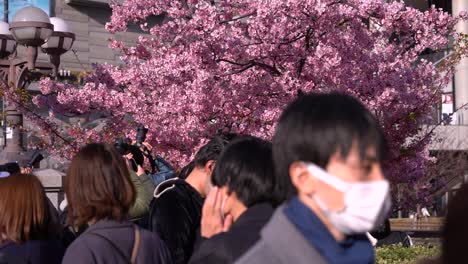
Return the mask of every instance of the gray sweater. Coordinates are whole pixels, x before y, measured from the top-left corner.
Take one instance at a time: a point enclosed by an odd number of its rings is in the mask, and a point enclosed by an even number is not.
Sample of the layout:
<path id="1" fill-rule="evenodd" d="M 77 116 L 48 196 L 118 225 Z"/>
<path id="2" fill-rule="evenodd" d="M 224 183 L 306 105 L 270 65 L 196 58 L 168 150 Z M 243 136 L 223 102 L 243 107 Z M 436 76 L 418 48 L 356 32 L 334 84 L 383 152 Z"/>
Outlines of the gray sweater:
<path id="1" fill-rule="evenodd" d="M 134 225 L 128 221 L 121 222 L 102 220 L 91 226 L 70 245 L 66 252 L 62 264 L 82 263 L 85 264 L 103 264 L 107 263 L 118 264 L 129 264 L 134 243 Z M 141 238 L 136 263 L 148 263 L 161 264 L 172 263 L 169 252 L 165 244 L 157 235 L 140 228 Z"/>
<path id="2" fill-rule="evenodd" d="M 303 237 L 299 231 L 289 220 L 284 213 L 284 206 L 280 206 L 275 212 L 271 219 L 261 231 L 261 239 L 245 254 L 237 261 L 234 263 L 239 264 L 256 264 L 260 263 L 277 264 L 323 264 L 327 263 L 314 247 Z"/>

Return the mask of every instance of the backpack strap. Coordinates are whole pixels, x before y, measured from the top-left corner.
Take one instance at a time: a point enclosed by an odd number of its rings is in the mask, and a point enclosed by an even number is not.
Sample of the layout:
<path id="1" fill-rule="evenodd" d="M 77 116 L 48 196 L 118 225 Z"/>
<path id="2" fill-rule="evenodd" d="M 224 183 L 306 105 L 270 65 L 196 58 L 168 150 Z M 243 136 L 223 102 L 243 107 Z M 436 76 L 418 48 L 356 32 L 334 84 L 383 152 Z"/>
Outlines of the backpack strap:
<path id="1" fill-rule="evenodd" d="M 128 260 L 128 259 L 126 255 L 109 239 L 106 237 L 100 234 L 91 232 L 87 234 L 91 234 L 95 236 L 99 237 L 107 242 L 118 254 L 121 258 L 126 260 L 127 262 Z"/>
<path id="2" fill-rule="evenodd" d="M 140 228 L 139 230 L 138 226 L 134 225 L 135 234 L 134 237 L 134 243 L 132 251 L 131 260 L 131 264 L 136 264 L 136 259 L 138 255 L 139 246 L 141 238 L 140 235 Z"/>

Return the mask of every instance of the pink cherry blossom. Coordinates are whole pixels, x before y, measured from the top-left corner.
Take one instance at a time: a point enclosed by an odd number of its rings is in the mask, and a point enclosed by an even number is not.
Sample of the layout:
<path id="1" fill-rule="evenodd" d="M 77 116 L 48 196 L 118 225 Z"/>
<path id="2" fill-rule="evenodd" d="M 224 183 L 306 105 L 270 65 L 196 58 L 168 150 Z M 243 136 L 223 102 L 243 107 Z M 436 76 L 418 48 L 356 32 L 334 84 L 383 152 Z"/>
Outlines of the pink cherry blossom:
<path id="1" fill-rule="evenodd" d="M 57 145 L 58 139 L 48 141 L 57 153 L 70 157 L 73 148 L 94 140 L 111 140 L 116 136 L 134 135 L 136 124 L 141 123 L 150 129 L 148 139 L 158 152 L 179 166 L 183 166 L 206 139 L 220 132 L 236 132 L 270 138 L 274 132 L 275 123 L 283 108 L 301 92 L 317 92 L 336 91 L 348 93 L 358 98 L 376 114 L 385 130 L 390 147 L 387 177 L 400 186 L 407 186 L 408 193 L 415 182 L 424 180 L 426 167 L 433 161 L 429 158 L 427 146 L 431 136 L 420 138 L 420 127 L 429 120 L 432 107 L 439 103 L 440 92 L 450 79 L 455 61 L 443 68 L 437 68 L 432 62 L 421 60 L 420 54 L 428 50 L 437 51 L 447 47 L 450 38 L 458 38 L 453 28 L 460 18 L 433 8 L 424 12 L 406 6 L 400 1 L 368 0 L 195 0 L 185 1 L 161 0 L 126 0 L 113 2 L 111 20 L 106 27 L 112 33 L 126 30 L 129 23 L 140 23 L 150 34 L 141 36 L 133 47 L 112 39 L 108 46 L 122 53 L 122 66 L 96 65 L 94 74 L 89 77 L 85 85 L 79 87 L 45 80 L 41 82 L 42 94 L 34 99 L 35 105 L 48 107 L 59 114 L 77 114 L 88 116 L 97 113 L 106 117 L 106 124 L 101 134 L 77 126 L 65 131 L 72 144 Z M 164 16 L 164 22 L 154 25 L 147 24 L 149 16 Z"/>

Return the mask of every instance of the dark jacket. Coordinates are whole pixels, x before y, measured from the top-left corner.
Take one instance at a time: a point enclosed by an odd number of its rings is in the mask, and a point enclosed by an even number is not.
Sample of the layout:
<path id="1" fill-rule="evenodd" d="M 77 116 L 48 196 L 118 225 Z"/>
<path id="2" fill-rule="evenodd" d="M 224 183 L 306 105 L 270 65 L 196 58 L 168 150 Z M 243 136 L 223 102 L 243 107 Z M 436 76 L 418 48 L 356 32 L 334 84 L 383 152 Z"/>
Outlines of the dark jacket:
<path id="1" fill-rule="evenodd" d="M 0 245 L 0 264 L 23 264 L 21 263 L 30 264 L 60 264 L 64 255 L 65 249 L 59 241 L 55 240 L 31 240 L 21 244 L 14 243 L 12 242 L 8 242 Z"/>
<path id="2" fill-rule="evenodd" d="M 173 178 L 162 183 L 155 189 L 155 196 L 150 206 L 150 213 L 148 223 L 148 228 L 159 235 L 166 243 L 173 258 L 175 264 L 187 263 L 192 254 L 195 241 L 200 224 L 203 199 L 195 189 L 183 180 L 177 178 Z"/>
<path id="3" fill-rule="evenodd" d="M 105 264 L 109 263 L 116 264 L 126 264 L 130 263 L 131 256 L 135 237 L 134 224 L 129 221 L 118 222 L 114 221 L 101 220 L 91 226 L 70 245 L 65 254 L 63 261 L 64 264 L 72 263 L 95 264 Z M 136 263 L 149 263 L 160 264 L 172 263 L 168 250 L 163 241 L 157 235 L 140 228 L 141 234 Z"/>
<path id="4" fill-rule="evenodd" d="M 304 238 L 296 227 L 289 220 L 284 213 L 284 206 L 280 206 L 275 212 L 271 219 L 261 231 L 261 239 L 239 259 L 234 263 L 239 264 L 254 264 L 263 263 L 286 264 L 294 263 L 295 264 L 325 264 L 327 263 L 315 248 Z"/>
<path id="5" fill-rule="evenodd" d="M 269 220 L 274 210 L 271 204 L 256 204 L 243 213 L 231 227 L 229 231 L 224 233 L 221 233 L 203 241 L 197 250 L 193 255 L 190 261 L 191 264 L 205 264 L 232 263 L 241 256 L 260 239 L 260 231 Z"/>
<path id="6" fill-rule="evenodd" d="M 148 176 L 152 181 L 155 186 L 157 186 L 164 181 L 175 177 L 176 175 L 175 171 L 171 165 L 163 158 L 161 156 L 157 155 L 154 161 L 155 166 L 158 172 L 149 174 Z"/>

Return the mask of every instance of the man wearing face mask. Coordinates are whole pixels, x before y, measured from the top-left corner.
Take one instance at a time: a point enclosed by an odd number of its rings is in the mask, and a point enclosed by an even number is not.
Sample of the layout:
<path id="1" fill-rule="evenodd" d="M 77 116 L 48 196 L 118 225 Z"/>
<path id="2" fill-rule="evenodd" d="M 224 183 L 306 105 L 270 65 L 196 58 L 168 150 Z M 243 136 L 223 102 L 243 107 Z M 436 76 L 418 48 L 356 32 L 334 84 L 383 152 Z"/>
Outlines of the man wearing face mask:
<path id="1" fill-rule="evenodd" d="M 150 230 L 158 234 L 168 247 L 175 264 L 180 264 L 187 263 L 192 254 L 197 235 L 200 225 L 202 207 L 204 199 L 208 193 L 211 186 L 211 174 L 213 170 L 217 159 L 231 138 L 223 136 L 217 136 L 212 139 L 197 152 L 194 161 L 194 167 L 185 180 L 175 178 L 164 181 L 157 186 L 154 192 L 154 197 L 151 203 L 148 222 Z"/>
<path id="2" fill-rule="evenodd" d="M 341 94 L 311 94 L 301 96 L 288 106 L 281 116 L 273 141 L 273 157 L 278 186 L 290 186 L 284 191 L 286 202 L 276 210 L 272 218 L 261 231 L 261 238 L 237 263 L 293 263 L 297 264 L 308 263 L 375 263 L 374 249 L 365 234 L 381 224 L 390 210 L 389 184 L 385 179 L 381 168 L 386 150 L 386 145 L 383 133 L 375 117 L 362 104 L 352 97 Z"/>

